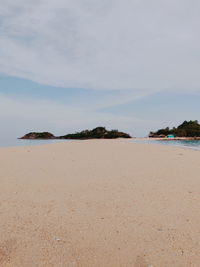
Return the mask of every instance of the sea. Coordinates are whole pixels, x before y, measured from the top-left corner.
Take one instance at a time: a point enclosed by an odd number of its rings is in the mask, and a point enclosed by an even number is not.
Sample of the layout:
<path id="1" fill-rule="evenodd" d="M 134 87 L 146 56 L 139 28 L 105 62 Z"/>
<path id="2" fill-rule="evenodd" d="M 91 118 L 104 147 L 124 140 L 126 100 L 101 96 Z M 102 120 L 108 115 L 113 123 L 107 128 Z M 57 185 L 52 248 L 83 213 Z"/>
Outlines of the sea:
<path id="1" fill-rule="evenodd" d="M 200 150 L 200 140 L 150 140 L 152 139 L 148 140 L 142 139 L 140 140 L 136 139 L 138 140 L 133 140 L 133 142 L 147 144 L 157 144 L 167 146 L 174 146 L 186 148 L 190 149 L 199 150 Z"/>
<path id="2" fill-rule="evenodd" d="M 162 141 L 158 140 L 136 139 L 137 140 L 132 139 L 131 142 L 137 143 L 150 144 L 157 144 L 167 146 L 176 146 L 180 147 L 193 149 L 198 150 L 200 150 L 200 140 L 169 140 L 171 141 L 163 140 Z M 13 138 L 15 139 L 8 138 L 10 139 L 0 139 L 0 147 L 7 147 L 26 146 L 30 146 L 43 145 L 55 143 L 64 142 L 68 142 L 77 141 L 72 139 L 64 140 L 65 139 L 59 140 L 33 140 L 17 139 Z"/>
<path id="3" fill-rule="evenodd" d="M 33 140 L 17 139 L 18 138 L 14 139 L 11 138 L 7 139 L 0 139 L 0 147 L 8 147 L 25 146 L 29 146 L 44 145 L 49 144 L 63 142 L 67 142 L 74 141 L 76 140 L 69 140 L 71 139 L 63 140 L 65 139 L 59 140 L 54 140 L 56 139 L 48 140 Z"/>

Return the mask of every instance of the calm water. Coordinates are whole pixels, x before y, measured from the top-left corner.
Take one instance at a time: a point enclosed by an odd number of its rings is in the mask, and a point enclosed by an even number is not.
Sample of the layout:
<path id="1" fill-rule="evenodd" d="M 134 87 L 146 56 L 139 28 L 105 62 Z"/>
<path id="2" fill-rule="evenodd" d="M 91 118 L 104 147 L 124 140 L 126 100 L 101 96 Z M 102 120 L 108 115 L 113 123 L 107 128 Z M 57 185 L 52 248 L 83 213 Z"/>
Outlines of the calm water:
<path id="1" fill-rule="evenodd" d="M 0 138 L 0 147 L 4 147 L 21 146 L 29 146 L 42 145 L 54 143 L 63 142 L 76 141 L 74 140 L 29 140 L 15 139 L 11 139 L 1 140 Z"/>
<path id="2" fill-rule="evenodd" d="M 0 138 L 0 147 L 4 147 L 21 146 L 29 146 L 42 145 L 54 143 L 65 142 L 76 141 L 74 140 L 25 140 L 13 139 L 1 140 Z M 181 140 L 174 141 L 174 140 L 169 141 L 149 140 L 134 140 L 131 142 L 150 144 L 155 144 L 171 146 L 176 146 L 200 150 L 200 140 L 187 140 L 189 141 Z"/>
<path id="3" fill-rule="evenodd" d="M 168 141 L 162 140 L 164 141 L 154 140 L 135 140 L 132 142 L 142 143 L 151 144 L 155 144 L 171 146 L 177 146 L 187 148 L 198 150 L 200 150 L 200 140 L 174 140 Z"/>

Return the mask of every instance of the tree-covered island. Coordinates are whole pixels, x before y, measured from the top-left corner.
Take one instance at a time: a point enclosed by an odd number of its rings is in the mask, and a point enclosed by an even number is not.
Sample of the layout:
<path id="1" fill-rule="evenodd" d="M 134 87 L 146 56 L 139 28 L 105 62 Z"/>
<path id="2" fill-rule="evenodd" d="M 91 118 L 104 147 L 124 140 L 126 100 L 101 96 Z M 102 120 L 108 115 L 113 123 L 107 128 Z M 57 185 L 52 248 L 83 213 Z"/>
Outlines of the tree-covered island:
<path id="1" fill-rule="evenodd" d="M 71 134 L 67 134 L 62 136 L 59 136 L 57 137 L 52 134 L 48 132 L 31 132 L 27 134 L 20 138 L 21 139 L 29 139 L 33 140 L 38 139 L 77 139 L 81 140 L 86 139 L 107 139 L 126 138 L 131 138 L 131 136 L 129 134 L 115 130 L 108 131 L 105 127 L 98 127 L 91 130 L 86 130 L 79 132 Z"/>
<path id="2" fill-rule="evenodd" d="M 168 127 L 161 129 L 155 132 L 150 132 L 149 137 L 153 138 L 162 137 L 166 137 L 171 135 L 175 137 L 195 138 L 200 138 L 200 125 L 197 120 L 193 121 L 191 120 L 189 121 L 185 121 L 177 127 L 170 128 Z"/>
<path id="3" fill-rule="evenodd" d="M 48 132 L 31 132 L 27 134 L 20 138 L 18 139 L 29 139 L 31 140 L 34 139 L 32 140 L 37 139 L 56 139 L 56 137 L 52 134 Z"/>

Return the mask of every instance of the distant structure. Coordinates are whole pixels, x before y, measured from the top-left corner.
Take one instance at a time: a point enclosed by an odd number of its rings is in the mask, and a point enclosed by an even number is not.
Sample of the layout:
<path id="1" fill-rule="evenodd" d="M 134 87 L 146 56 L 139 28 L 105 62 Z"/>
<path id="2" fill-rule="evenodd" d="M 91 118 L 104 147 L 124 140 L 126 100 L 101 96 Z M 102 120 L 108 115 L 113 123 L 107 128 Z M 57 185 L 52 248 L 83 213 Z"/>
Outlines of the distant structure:
<path id="1" fill-rule="evenodd" d="M 168 134 L 170 135 L 167 135 L 167 138 L 174 139 L 175 137 L 176 136 L 172 134 Z"/>

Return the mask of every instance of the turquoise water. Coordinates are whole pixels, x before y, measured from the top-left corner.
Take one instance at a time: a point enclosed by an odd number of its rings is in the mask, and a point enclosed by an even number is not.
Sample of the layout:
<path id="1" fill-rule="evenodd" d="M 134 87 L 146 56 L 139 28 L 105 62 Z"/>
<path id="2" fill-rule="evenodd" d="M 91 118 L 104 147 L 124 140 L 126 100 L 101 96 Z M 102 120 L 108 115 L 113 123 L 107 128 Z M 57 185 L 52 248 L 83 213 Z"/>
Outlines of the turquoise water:
<path id="1" fill-rule="evenodd" d="M 171 146 L 176 146 L 193 149 L 200 150 L 200 140 L 187 140 L 189 141 L 183 140 L 174 140 L 168 141 L 162 140 L 164 141 L 154 140 L 133 140 L 132 142 L 147 144 L 155 144 Z M 74 141 L 76 140 L 30 140 L 14 139 L 0 140 L 0 147 L 4 147 L 23 146 L 29 146 L 42 145 L 56 143 L 63 142 L 67 142 Z"/>
<path id="2" fill-rule="evenodd" d="M 149 144 L 155 144 L 171 146 L 175 146 L 187 148 L 198 150 L 200 150 L 200 140 L 171 140 L 169 141 L 165 140 L 159 141 L 161 140 L 134 140 L 133 142 Z"/>
<path id="3" fill-rule="evenodd" d="M 15 139 L 11 139 L 1 140 L 0 138 L 0 147 L 6 147 L 23 146 L 29 146 L 42 145 L 56 143 L 63 142 L 76 141 L 74 140 L 31 140 Z"/>

